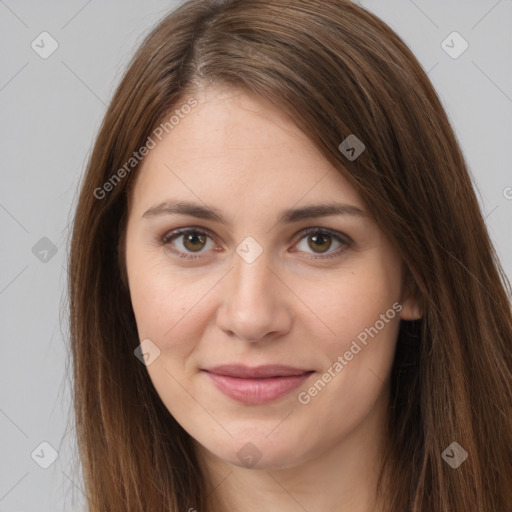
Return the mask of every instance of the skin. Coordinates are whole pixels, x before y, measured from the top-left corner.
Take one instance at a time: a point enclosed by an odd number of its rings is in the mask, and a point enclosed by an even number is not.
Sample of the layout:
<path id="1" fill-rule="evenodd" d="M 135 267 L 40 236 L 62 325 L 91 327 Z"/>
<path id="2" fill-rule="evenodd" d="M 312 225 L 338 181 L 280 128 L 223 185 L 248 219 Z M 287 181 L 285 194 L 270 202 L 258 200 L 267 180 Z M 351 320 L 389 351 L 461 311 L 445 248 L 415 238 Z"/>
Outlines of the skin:
<path id="1" fill-rule="evenodd" d="M 217 510 L 262 511 L 357 512 L 380 510 L 374 499 L 378 464 L 380 460 L 389 395 L 389 378 L 400 319 L 411 320 L 420 316 L 417 305 L 409 298 L 401 283 L 402 262 L 389 241 L 375 224 L 358 194 L 290 120 L 270 102 L 247 93 L 214 85 L 193 95 L 200 103 L 146 156 L 139 171 L 129 203 L 126 245 L 126 262 L 131 297 L 140 339 L 151 339 L 161 353 L 146 369 L 165 406 L 193 439 L 202 468 L 213 491 L 209 497 Z M 301 387 L 272 402 L 259 405 L 242 404 L 220 393 L 201 368 L 228 363 L 256 365 L 278 363 L 316 371 Z M 395 302 L 403 306 L 334 378 L 306 404 L 298 402 L 298 393 L 308 390 L 366 328 L 372 327 Z M 333 201 L 359 207 L 365 215 L 332 215 L 282 225 L 276 222 L 282 210 Z M 175 214 L 142 217 L 150 207 L 167 200 L 188 201 L 217 208 L 230 224 Z M 186 237 L 179 235 L 165 246 L 158 242 L 170 231 L 185 227 L 202 228 L 209 236 L 185 245 Z M 236 252 L 238 245 L 251 235 L 263 252 L 250 264 Z M 329 229 L 351 238 L 349 246 L 329 237 L 315 242 L 313 234 L 302 233 L 308 228 Z M 249 442 L 258 462 L 250 468 L 236 453 Z M 198 259 L 181 259 L 171 249 Z"/>

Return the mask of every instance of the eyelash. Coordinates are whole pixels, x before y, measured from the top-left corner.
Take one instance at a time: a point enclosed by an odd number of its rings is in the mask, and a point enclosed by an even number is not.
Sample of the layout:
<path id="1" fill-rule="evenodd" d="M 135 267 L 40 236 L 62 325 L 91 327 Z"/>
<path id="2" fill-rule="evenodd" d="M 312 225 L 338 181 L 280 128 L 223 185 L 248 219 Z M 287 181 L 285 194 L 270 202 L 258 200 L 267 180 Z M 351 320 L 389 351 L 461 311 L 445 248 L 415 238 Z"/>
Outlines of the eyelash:
<path id="1" fill-rule="evenodd" d="M 301 232 L 301 237 L 297 243 L 298 243 L 309 235 L 314 234 L 328 235 L 344 246 L 337 249 L 331 253 L 324 255 L 310 257 L 307 259 L 318 260 L 324 260 L 341 256 L 345 249 L 351 246 L 352 241 L 348 236 L 326 228 L 312 227 Z M 191 233 L 203 235 L 212 239 L 214 238 L 206 231 L 200 228 L 189 227 L 185 228 L 180 228 L 167 233 L 158 240 L 160 246 L 168 246 L 169 243 L 180 236 Z M 168 247 L 169 250 L 180 258 L 190 260 L 196 260 L 202 257 L 200 253 L 194 254 L 177 251 Z"/>

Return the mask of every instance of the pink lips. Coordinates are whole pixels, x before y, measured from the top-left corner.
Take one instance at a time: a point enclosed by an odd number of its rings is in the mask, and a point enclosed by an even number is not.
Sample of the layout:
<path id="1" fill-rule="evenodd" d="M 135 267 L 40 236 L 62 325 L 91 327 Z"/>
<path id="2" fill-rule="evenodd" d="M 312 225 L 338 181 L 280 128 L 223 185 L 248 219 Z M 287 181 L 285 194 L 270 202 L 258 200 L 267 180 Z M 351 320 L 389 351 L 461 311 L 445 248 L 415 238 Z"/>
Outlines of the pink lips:
<path id="1" fill-rule="evenodd" d="M 266 403 L 277 399 L 289 393 L 300 385 L 314 372 L 310 370 L 305 370 L 279 365 L 268 365 L 252 368 L 239 365 L 223 365 L 203 370 L 222 393 L 240 402 L 253 405 Z"/>

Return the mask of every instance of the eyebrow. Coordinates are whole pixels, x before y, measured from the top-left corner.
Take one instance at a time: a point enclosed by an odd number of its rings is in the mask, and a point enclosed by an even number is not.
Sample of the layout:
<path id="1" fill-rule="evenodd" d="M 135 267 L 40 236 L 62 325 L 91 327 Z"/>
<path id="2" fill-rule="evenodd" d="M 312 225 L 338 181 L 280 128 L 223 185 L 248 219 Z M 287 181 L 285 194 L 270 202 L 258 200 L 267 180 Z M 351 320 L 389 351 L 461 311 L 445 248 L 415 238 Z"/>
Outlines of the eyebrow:
<path id="1" fill-rule="evenodd" d="M 361 217 L 366 216 L 366 213 L 358 207 L 353 205 L 340 203 L 326 203 L 324 204 L 311 205 L 299 208 L 282 210 L 278 218 L 278 223 L 292 223 L 307 219 L 315 218 L 334 215 L 347 215 Z M 224 218 L 220 211 L 215 208 L 185 201 L 174 202 L 170 201 L 164 201 L 149 208 L 142 216 L 142 218 L 153 218 L 162 215 L 185 215 L 207 220 L 215 221 L 231 226 Z"/>

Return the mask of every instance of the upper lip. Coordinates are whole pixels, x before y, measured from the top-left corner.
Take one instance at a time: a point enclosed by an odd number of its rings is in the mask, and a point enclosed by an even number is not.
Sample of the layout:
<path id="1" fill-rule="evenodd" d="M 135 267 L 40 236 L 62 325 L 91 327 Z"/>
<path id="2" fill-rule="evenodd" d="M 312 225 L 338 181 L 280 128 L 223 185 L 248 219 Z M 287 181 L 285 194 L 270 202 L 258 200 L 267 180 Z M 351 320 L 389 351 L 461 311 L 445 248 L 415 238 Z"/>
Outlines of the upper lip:
<path id="1" fill-rule="evenodd" d="M 263 378 L 289 376 L 300 375 L 314 371 L 312 370 L 308 370 L 282 365 L 263 365 L 255 367 L 251 367 L 243 365 L 233 364 L 227 364 L 204 369 L 207 371 L 219 375 L 241 378 Z"/>

